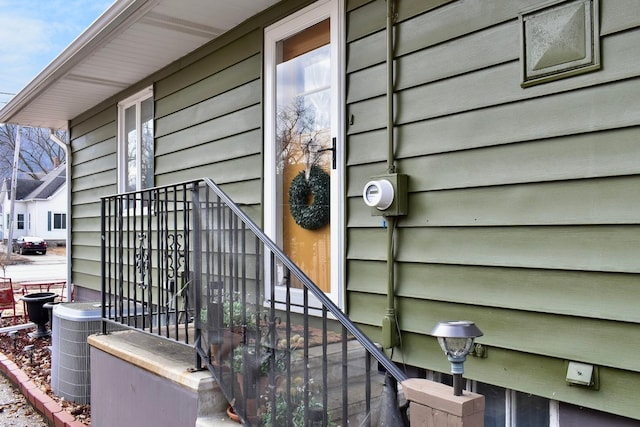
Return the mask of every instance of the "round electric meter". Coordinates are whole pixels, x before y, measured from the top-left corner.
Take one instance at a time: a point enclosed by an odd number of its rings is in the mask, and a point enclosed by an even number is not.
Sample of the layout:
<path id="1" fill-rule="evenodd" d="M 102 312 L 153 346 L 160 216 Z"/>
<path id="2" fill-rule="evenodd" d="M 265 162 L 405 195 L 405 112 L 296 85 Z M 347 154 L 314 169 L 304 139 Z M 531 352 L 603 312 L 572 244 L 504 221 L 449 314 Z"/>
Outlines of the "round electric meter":
<path id="1" fill-rule="evenodd" d="M 382 211 L 390 207 L 394 199 L 394 190 L 393 185 L 388 181 L 383 179 L 381 180 L 377 180 L 369 181 L 365 186 L 363 192 L 363 198 L 366 205 L 370 207 L 374 207 Z"/>

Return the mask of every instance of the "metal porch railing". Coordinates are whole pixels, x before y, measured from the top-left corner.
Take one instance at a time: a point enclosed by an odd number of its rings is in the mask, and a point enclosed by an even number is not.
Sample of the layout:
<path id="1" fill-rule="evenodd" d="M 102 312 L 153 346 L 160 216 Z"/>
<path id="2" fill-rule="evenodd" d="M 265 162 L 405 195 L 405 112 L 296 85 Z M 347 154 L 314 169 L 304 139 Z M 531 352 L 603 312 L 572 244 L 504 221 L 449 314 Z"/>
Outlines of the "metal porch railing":
<path id="1" fill-rule="evenodd" d="M 102 283 L 104 334 L 108 323 L 116 323 L 193 346 L 196 351 L 195 368 L 207 367 L 218 382 L 226 397 L 247 426 L 375 426 L 383 424 L 389 410 L 398 411 L 396 383 L 405 379 L 405 374 L 378 349 L 344 314 L 262 231 L 218 186 L 208 179 L 102 198 Z"/>

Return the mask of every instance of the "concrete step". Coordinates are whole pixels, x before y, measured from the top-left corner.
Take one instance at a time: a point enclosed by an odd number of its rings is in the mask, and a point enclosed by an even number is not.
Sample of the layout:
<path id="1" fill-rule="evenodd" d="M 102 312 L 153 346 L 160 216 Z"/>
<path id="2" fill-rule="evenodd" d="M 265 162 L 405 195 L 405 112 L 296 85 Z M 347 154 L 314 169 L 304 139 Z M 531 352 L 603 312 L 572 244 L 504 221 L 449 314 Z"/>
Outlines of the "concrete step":
<path id="1" fill-rule="evenodd" d="M 211 415 L 204 417 L 198 417 L 196 421 L 195 427 L 212 427 L 239 426 L 240 424 L 232 420 L 227 416 L 226 412 Z"/>
<path id="2" fill-rule="evenodd" d="M 346 360 L 343 359 L 343 343 L 335 343 L 327 345 L 325 356 L 322 346 L 316 346 L 309 348 L 309 356 L 306 361 L 301 356 L 301 348 L 291 363 L 291 381 L 292 387 L 300 387 L 301 379 L 305 378 L 305 369 L 313 389 L 319 390 L 322 386 L 323 376 L 323 360 L 325 361 L 328 402 L 327 412 L 333 425 L 366 425 L 366 420 L 372 420 L 372 425 L 376 425 L 382 404 L 381 396 L 383 391 L 384 375 L 377 372 L 378 362 L 355 340 L 349 340 L 346 344 Z M 366 413 L 366 357 L 371 357 L 370 372 L 371 381 L 370 398 L 370 412 Z M 348 420 L 343 421 L 343 392 L 342 388 L 345 381 L 348 387 L 347 392 Z M 230 377 L 224 377 L 224 382 L 228 385 L 234 380 Z M 280 388 L 284 385 L 286 373 L 281 376 Z M 323 397 L 317 394 L 314 399 L 320 403 Z M 343 365 L 346 361 L 346 376 L 343 375 Z"/>
<path id="3" fill-rule="evenodd" d="M 332 425 L 366 425 L 367 420 L 371 420 L 371 425 L 377 425 L 382 404 L 382 397 L 385 376 L 377 371 L 378 363 L 357 341 L 352 340 L 347 343 L 346 376 L 343 376 L 343 370 L 342 343 L 328 345 L 326 354 L 327 394 L 327 411 Z M 305 365 L 308 370 L 307 373 L 314 386 L 319 388 L 322 384 L 323 372 L 323 354 L 322 347 L 314 347 L 309 350 L 309 358 L 306 364 L 303 360 L 297 360 L 291 365 L 292 384 L 297 379 L 304 377 Z M 366 357 L 371 357 L 370 372 L 370 412 L 366 411 Z M 346 382 L 347 388 L 348 421 L 343 422 L 343 386 Z M 317 401 L 322 401 L 322 396 L 315 396 Z"/>

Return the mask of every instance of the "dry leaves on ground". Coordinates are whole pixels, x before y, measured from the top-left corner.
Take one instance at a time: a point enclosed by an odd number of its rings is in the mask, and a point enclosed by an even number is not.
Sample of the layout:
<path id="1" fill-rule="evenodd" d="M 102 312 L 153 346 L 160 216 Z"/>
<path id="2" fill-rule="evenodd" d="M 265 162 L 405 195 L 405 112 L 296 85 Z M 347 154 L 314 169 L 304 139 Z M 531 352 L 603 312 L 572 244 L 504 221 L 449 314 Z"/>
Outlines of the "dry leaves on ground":
<path id="1" fill-rule="evenodd" d="M 65 410 L 75 417 L 75 419 L 85 424 L 90 425 L 90 405 L 82 405 L 66 401 L 62 398 L 54 394 L 51 385 L 51 354 L 50 350 L 51 342 L 51 337 L 33 339 L 27 334 L 31 331 L 27 329 L 18 331 L 15 336 L 15 341 L 7 334 L 0 334 L 0 352 L 16 363 L 34 383 L 39 388 L 59 404 Z M 7 318 L 0 321 L 1 327 L 12 326 L 11 318 Z M 25 346 L 33 345 L 33 351 L 25 351 Z"/>

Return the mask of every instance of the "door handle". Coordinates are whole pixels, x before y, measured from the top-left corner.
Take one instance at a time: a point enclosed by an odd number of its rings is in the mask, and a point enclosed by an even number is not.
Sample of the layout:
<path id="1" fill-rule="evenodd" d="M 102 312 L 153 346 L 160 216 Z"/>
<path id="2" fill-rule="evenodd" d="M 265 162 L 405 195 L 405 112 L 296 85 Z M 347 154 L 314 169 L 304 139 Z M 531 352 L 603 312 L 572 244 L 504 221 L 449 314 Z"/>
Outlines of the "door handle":
<path id="1" fill-rule="evenodd" d="M 320 149 L 316 152 L 319 153 L 323 153 L 321 152 L 331 151 L 332 153 L 332 169 L 336 170 L 336 137 L 332 137 L 332 146 L 327 148 Z"/>

